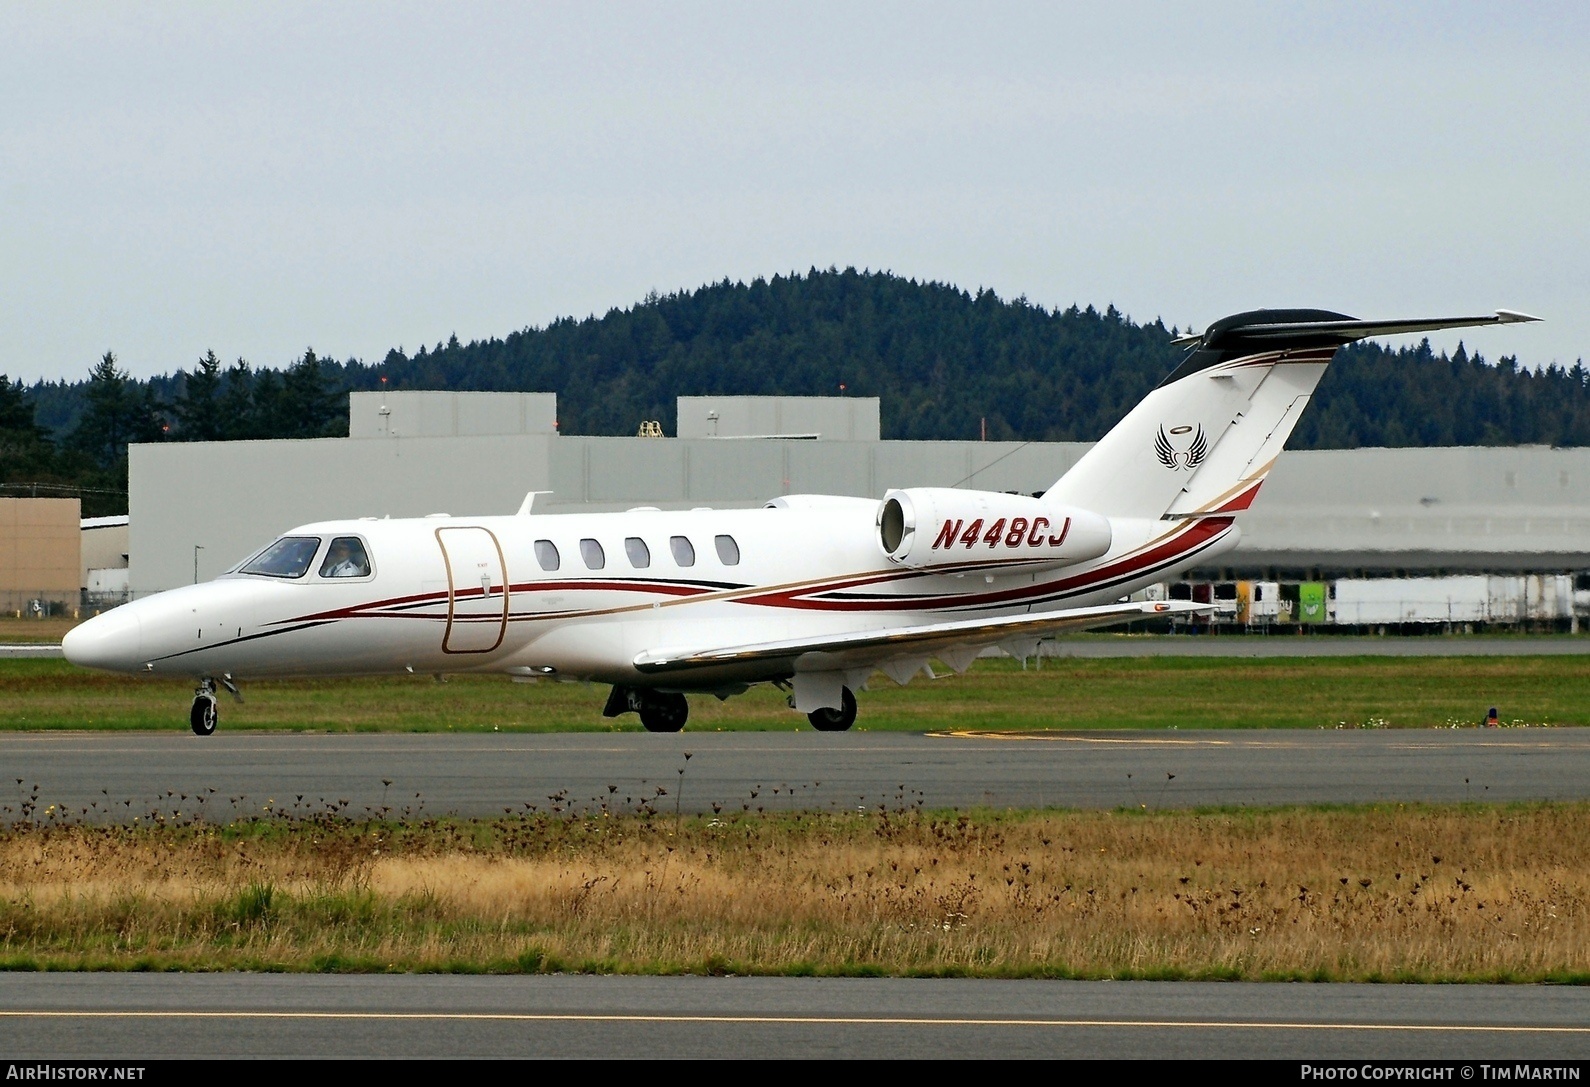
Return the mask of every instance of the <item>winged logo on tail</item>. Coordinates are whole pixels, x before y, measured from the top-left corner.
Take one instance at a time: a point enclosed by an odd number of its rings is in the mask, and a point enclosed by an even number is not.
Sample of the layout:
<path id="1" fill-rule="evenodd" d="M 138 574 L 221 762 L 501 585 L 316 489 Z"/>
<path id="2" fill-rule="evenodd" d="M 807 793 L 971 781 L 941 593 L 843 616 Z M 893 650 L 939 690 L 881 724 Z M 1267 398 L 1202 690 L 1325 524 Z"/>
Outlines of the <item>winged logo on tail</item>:
<path id="1" fill-rule="evenodd" d="M 1195 470 L 1206 458 L 1208 451 L 1207 439 L 1201 425 L 1197 426 L 1195 435 L 1186 451 L 1180 451 L 1175 448 L 1162 424 L 1154 440 L 1154 450 L 1157 458 L 1166 468 L 1174 470 Z M 1171 433 L 1182 434 L 1194 429 L 1187 426 L 1179 426 L 1172 429 Z"/>

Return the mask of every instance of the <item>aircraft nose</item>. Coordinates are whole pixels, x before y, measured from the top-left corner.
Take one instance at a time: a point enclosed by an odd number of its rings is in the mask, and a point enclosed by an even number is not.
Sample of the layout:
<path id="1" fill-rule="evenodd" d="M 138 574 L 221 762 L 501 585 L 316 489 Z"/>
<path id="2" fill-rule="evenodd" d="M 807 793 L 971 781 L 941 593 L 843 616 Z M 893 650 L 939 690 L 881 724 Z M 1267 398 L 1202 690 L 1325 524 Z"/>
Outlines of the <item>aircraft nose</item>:
<path id="1" fill-rule="evenodd" d="M 141 624 L 137 614 L 125 605 L 88 620 L 68 632 L 63 639 L 62 648 L 67 660 L 78 666 L 116 671 L 134 671 L 141 666 L 140 654 L 142 638 Z"/>

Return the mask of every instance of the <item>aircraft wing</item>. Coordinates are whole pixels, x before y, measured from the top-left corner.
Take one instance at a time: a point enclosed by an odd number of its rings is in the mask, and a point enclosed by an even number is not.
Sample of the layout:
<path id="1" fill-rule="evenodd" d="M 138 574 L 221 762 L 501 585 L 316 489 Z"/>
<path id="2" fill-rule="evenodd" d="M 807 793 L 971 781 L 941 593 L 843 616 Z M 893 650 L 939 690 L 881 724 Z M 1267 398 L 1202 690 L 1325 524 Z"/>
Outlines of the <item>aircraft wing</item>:
<path id="1" fill-rule="evenodd" d="M 788 661 L 793 672 L 798 661 L 802 670 L 849 670 L 901 657 L 922 660 L 934 656 L 963 671 L 984 647 L 1003 644 L 1027 646 L 1052 635 L 1148 617 L 1209 611 L 1212 605 L 1178 601 L 1120 603 L 1094 607 L 984 619 L 974 619 L 727 646 L 667 648 L 643 652 L 633 660 L 638 671 L 653 674 L 675 673 L 693 669 L 751 662 Z"/>

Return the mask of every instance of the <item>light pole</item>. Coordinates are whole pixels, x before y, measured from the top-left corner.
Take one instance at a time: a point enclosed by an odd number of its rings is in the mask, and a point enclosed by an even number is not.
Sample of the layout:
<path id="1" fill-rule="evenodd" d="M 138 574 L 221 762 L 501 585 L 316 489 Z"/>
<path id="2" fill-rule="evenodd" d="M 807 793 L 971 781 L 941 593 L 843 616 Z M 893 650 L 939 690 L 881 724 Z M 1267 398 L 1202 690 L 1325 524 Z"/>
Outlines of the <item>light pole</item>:
<path id="1" fill-rule="evenodd" d="M 199 579 L 198 574 L 199 552 L 203 549 L 203 545 L 194 544 L 194 584 L 197 584 Z"/>

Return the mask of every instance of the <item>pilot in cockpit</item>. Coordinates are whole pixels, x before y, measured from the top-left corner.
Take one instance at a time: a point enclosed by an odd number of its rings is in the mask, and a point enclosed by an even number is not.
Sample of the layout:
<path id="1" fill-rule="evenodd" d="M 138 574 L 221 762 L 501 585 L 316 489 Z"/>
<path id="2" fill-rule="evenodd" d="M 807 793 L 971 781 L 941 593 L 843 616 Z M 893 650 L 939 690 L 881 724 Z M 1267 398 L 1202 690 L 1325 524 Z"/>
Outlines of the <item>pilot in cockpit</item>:
<path id="1" fill-rule="evenodd" d="M 362 577 L 371 573 L 367 556 L 362 544 L 357 538 L 341 537 L 333 540 L 319 572 L 322 578 Z"/>

